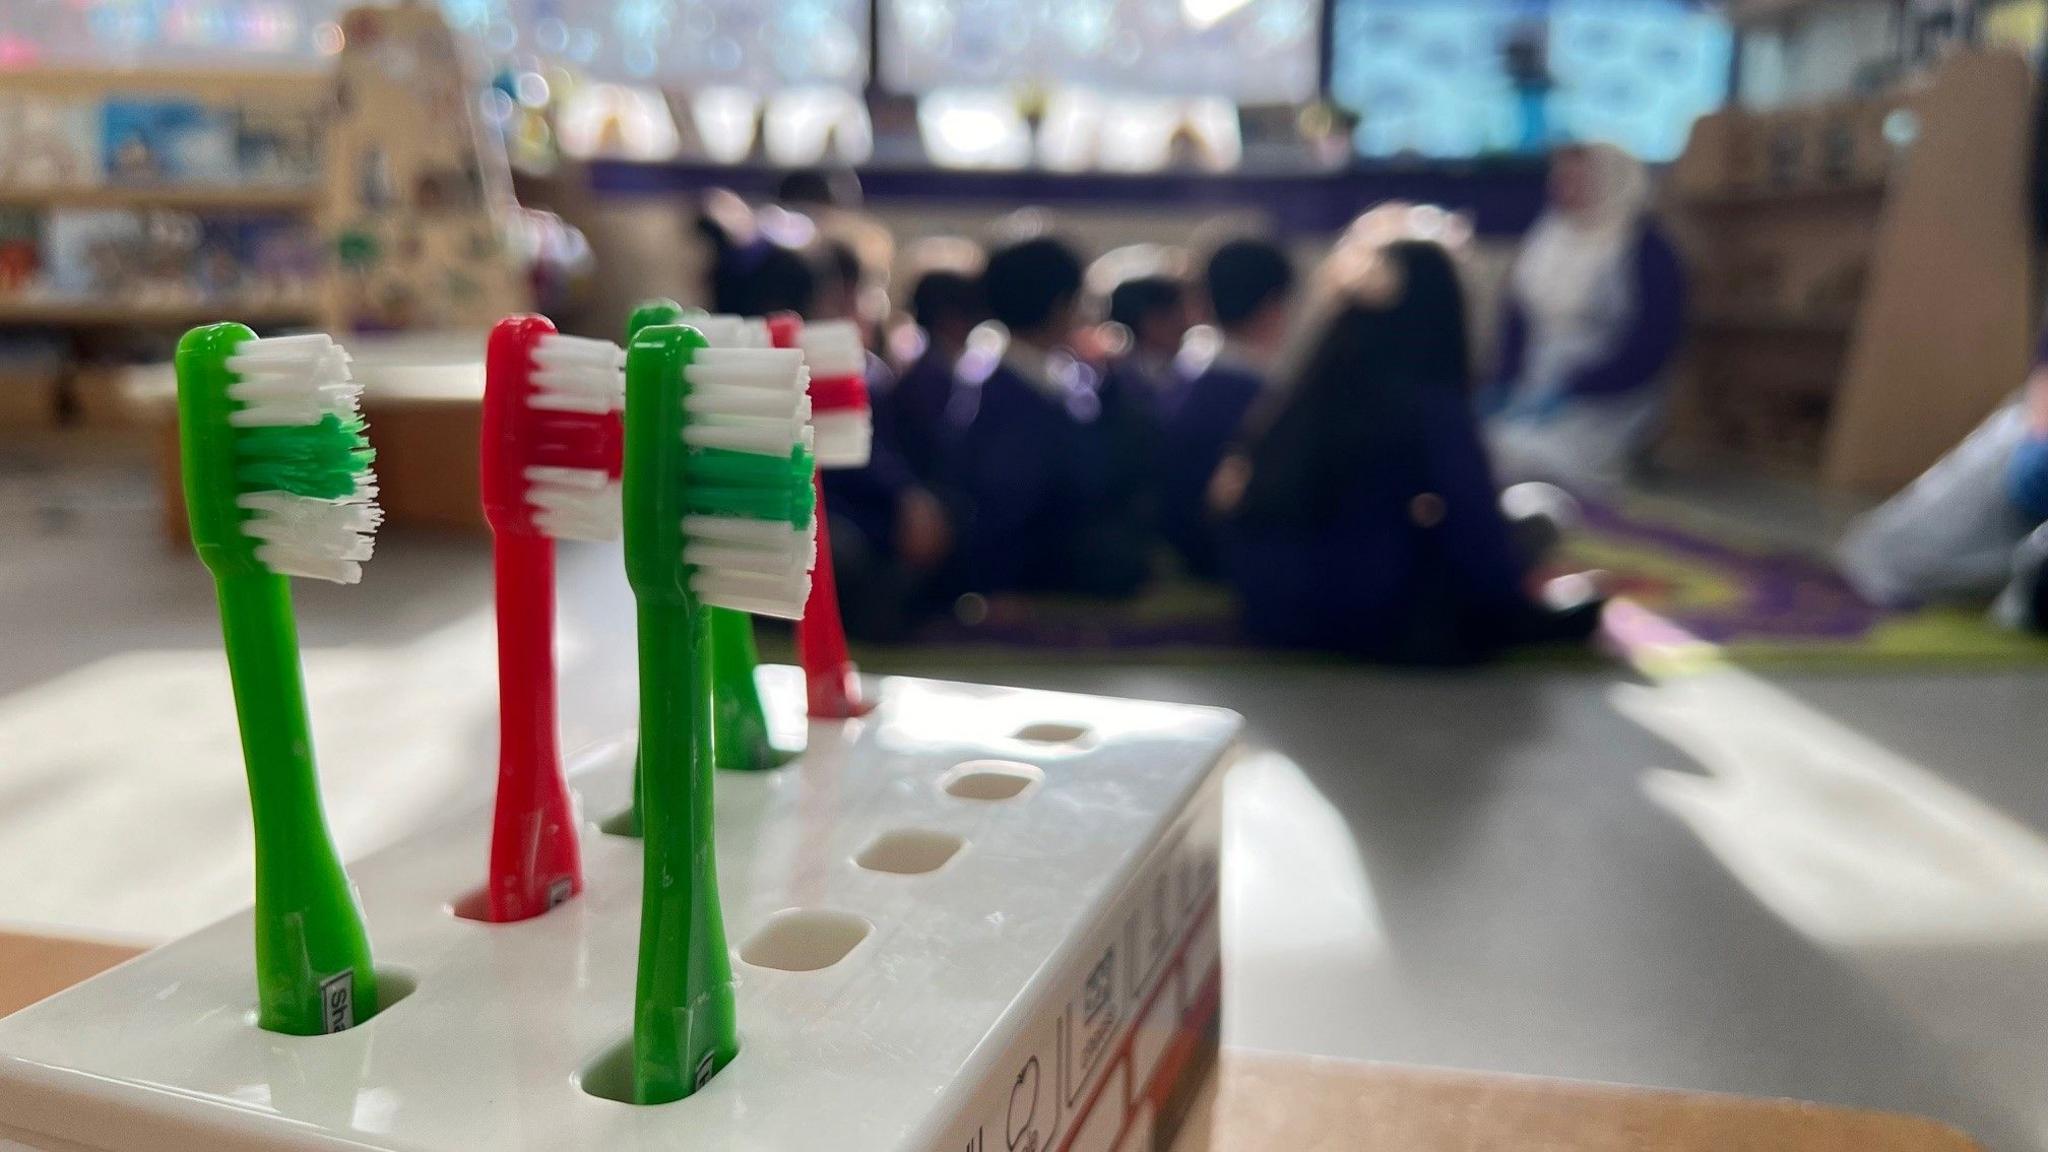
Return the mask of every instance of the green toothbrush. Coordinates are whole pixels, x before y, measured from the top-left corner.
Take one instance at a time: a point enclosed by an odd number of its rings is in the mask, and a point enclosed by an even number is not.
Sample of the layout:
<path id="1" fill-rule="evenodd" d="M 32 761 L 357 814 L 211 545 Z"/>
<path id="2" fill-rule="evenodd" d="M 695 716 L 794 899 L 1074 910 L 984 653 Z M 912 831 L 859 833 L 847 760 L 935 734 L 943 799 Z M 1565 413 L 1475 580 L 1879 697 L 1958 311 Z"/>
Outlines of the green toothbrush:
<path id="1" fill-rule="evenodd" d="M 261 1028 L 281 1033 L 315 1035 L 344 1030 L 379 1010 L 378 988 L 362 914 L 327 826 L 319 795 L 287 574 L 354 584 L 378 520 L 368 446 L 345 351 L 324 334 L 260 339 L 244 325 L 223 322 L 186 333 L 175 355 L 184 493 L 194 547 L 214 575 L 250 790 L 256 849 L 255 939 Z"/>
<path id="2" fill-rule="evenodd" d="M 714 752 L 717 769 L 752 771 L 777 767 L 791 758 L 772 744 L 755 677 L 759 659 L 751 621 L 745 613 L 709 607 L 714 711 Z M 671 299 L 655 299 L 642 303 L 629 317 L 626 340 L 651 325 L 686 323 L 700 330 L 709 347 L 769 348 L 767 328 L 762 321 L 685 309 Z M 636 782 L 631 829 L 639 829 L 638 787 Z"/>
<path id="3" fill-rule="evenodd" d="M 635 333 L 627 351 L 623 492 L 626 571 L 637 600 L 640 671 L 639 753 L 644 865 L 641 935 L 634 1024 L 634 1100 L 643 1104 L 678 1100 L 697 1090 L 738 1052 L 732 976 L 717 892 L 713 835 L 714 719 L 711 607 L 794 618 L 802 613 L 815 554 L 809 409 L 801 352 L 766 348 L 712 348 L 693 327 L 657 323 Z"/>

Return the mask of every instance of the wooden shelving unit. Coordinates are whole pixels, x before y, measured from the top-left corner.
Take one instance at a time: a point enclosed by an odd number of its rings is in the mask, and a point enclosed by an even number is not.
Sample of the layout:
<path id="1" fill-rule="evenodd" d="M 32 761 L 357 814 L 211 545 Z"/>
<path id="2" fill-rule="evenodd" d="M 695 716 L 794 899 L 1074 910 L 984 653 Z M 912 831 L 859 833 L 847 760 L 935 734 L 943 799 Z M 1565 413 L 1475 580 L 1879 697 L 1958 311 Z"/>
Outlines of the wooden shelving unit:
<path id="1" fill-rule="evenodd" d="M 116 185 L 27 187 L 0 186 L 0 208 L 40 208 L 59 207 L 160 209 L 210 213 L 307 214 L 317 207 L 323 191 L 319 186 L 190 186 L 168 185 L 144 186 Z"/>
<path id="2" fill-rule="evenodd" d="M 1699 212 L 1757 210 L 1786 211 L 1806 207 L 1832 209 L 1846 202 L 1882 201 L 1888 186 L 1884 180 L 1871 179 L 1778 188 L 1738 188 L 1692 193 L 1682 198 L 1681 205 L 1686 210 Z"/>
<path id="3" fill-rule="evenodd" d="M 2022 380 L 2032 340 L 2026 197 L 2032 76 L 2017 54 L 1958 52 L 1917 82 L 1890 93 L 1763 112 L 1729 109 L 1701 119 L 1671 176 L 1669 201 L 1687 250 L 1695 302 L 1676 437 L 1683 447 L 1762 462 L 1817 476 L 1832 487 L 1882 495 L 1911 480 L 1950 447 Z M 1789 16 L 1812 4 L 1759 2 L 1735 7 L 1737 20 Z"/>
<path id="4" fill-rule="evenodd" d="M 91 107 L 113 98 L 186 100 L 218 108 L 262 108 L 302 116 L 318 130 L 335 105 L 335 76 L 331 68 L 274 70 L 39 67 L 0 72 L 0 99 L 47 98 Z M 113 180 L 87 184 L 10 185 L 0 181 L 0 210 L 118 210 L 183 212 L 205 217 L 250 215 L 299 218 L 317 233 L 327 191 L 324 177 L 299 184 L 252 183 L 138 183 Z M 64 300 L 26 293 L 0 294 L 0 327 L 24 326 L 99 329 L 118 324 L 168 328 L 234 314 L 246 316 L 251 324 L 296 325 L 324 323 L 334 318 L 330 287 L 323 279 L 311 286 L 312 296 L 284 303 L 262 297 L 228 304 L 137 302 L 100 298 Z"/>
<path id="5" fill-rule="evenodd" d="M 0 184 L 0 211 L 36 211 L 46 240 L 49 214 L 63 210 L 131 210 L 137 212 L 304 220 L 316 246 L 304 267 L 283 261 L 255 275 L 217 279 L 217 296 L 180 283 L 153 285 L 146 271 L 89 267 L 98 296 L 71 295 L 77 275 L 0 291 L 0 332 L 54 331 L 67 343 L 64 371 L 53 384 L 45 373 L 28 386 L 49 390 L 49 408 L 79 410 L 80 365 L 164 356 L 181 328 L 218 320 L 239 319 L 260 331 L 313 327 L 342 335 L 359 330 L 482 329 L 497 317 L 531 307 L 526 273 L 506 244 L 508 215 L 516 206 L 503 156 L 476 121 L 477 75 L 435 5 L 419 0 L 358 6 L 340 15 L 345 45 L 317 68 L 259 71 L 219 68 L 177 70 L 44 67 L 0 71 L 0 97 L 104 110 L 111 100 L 195 104 L 217 109 L 258 110 L 310 126 L 309 152 L 291 150 L 288 162 L 220 168 L 261 177 L 310 178 L 304 183 L 178 183 L 174 166 L 149 163 L 140 171 L 170 173 L 161 183 L 97 178 L 108 163 L 45 163 L 46 179 L 71 181 L 32 186 Z"/>

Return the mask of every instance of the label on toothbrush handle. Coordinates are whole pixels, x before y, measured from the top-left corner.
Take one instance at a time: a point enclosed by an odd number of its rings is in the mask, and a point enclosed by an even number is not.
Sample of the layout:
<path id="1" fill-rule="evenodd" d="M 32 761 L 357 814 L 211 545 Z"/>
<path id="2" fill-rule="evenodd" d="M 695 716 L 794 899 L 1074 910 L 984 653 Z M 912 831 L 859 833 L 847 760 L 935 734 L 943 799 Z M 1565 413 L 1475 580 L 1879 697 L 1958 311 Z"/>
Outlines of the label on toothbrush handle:
<path id="1" fill-rule="evenodd" d="M 324 1031 L 330 1034 L 346 1030 L 354 1025 L 353 1003 L 353 970 L 345 970 L 321 982 L 320 989 L 323 1007 Z"/>

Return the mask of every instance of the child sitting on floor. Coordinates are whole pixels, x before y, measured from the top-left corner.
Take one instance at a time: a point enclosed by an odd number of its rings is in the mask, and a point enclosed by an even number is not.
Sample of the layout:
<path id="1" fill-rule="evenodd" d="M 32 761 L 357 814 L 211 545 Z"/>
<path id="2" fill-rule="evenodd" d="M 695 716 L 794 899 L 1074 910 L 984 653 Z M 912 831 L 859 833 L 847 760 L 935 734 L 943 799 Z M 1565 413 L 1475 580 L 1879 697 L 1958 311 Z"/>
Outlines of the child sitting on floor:
<path id="1" fill-rule="evenodd" d="M 968 521 L 961 532 L 956 583 L 963 592 L 1059 591 L 1121 597 L 1135 593 L 1146 579 L 1146 538 L 1130 493 L 1122 490 L 1115 432 L 1105 420 L 1097 373 L 1067 348 L 1083 277 L 1082 260 L 1068 245 L 1049 236 L 1011 244 L 991 254 L 983 278 L 983 296 L 991 315 L 1009 331 L 1001 357 L 962 366 L 956 415 L 963 421 L 947 467 L 951 489 L 965 499 Z"/>
<path id="2" fill-rule="evenodd" d="M 1529 562 L 1512 538 L 1469 404 L 1469 369 L 1463 296 L 1450 257 L 1435 243 L 1403 238 L 1333 255 L 1328 273 L 1341 294 L 1278 411 L 1253 436 L 1249 455 L 1228 460 L 1212 485 L 1212 499 L 1228 516 L 1224 554 L 1250 633 L 1265 643 L 1336 651 L 1398 663 L 1453 664 L 1482 659 L 1519 643 L 1587 640 L 1597 626 L 1602 603 L 1589 599 L 1558 611 L 1541 605 L 1529 591 Z"/>
<path id="3" fill-rule="evenodd" d="M 1295 275 L 1287 255 L 1269 240 L 1246 238 L 1226 242 L 1210 257 L 1203 274 L 1210 313 L 1224 340 L 1211 360 L 1165 400 L 1162 410 L 1158 517 L 1161 533 L 1193 575 L 1218 575 L 1215 525 L 1206 503 L 1207 482 L 1239 436 L 1246 417 L 1265 390 L 1286 336 Z"/>

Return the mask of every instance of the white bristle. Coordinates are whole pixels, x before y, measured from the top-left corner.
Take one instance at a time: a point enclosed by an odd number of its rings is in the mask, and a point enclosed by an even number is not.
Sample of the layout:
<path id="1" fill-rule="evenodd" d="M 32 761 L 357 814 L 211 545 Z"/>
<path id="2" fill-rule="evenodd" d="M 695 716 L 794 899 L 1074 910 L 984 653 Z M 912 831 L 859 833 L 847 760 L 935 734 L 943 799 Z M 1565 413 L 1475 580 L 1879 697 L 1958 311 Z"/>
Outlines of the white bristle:
<path id="1" fill-rule="evenodd" d="M 350 584 L 360 581 L 360 564 L 372 556 L 372 535 L 383 517 L 375 501 L 375 478 L 365 472 L 350 495 L 328 500 L 275 490 L 239 494 L 236 505 L 250 513 L 240 530 L 256 542 L 253 556 L 273 572 Z M 347 420 L 358 416 L 361 387 L 351 378 L 349 354 L 326 333 L 244 340 L 226 360 L 226 368 L 237 378 L 227 386 L 227 395 L 242 406 L 229 414 L 230 426 L 246 428 L 312 425 L 331 415 Z"/>
<path id="2" fill-rule="evenodd" d="M 797 342 L 813 375 L 819 378 L 865 375 L 866 365 L 865 347 L 854 322 L 841 320 L 806 323 L 802 329 Z"/>
<path id="3" fill-rule="evenodd" d="M 714 516 L 691 516 L 684 518 L 684 561 L 692 570 L 691 587 L 706 603 L 759 614 L 795 619 L 801 617 L 810 589 L 810 572 L 816 557 L 816 528 L 814 519 L 799 530 L 783 523 Z"/>
<path id="4" fill-rule="evenodd" d="M 374 501 L 375 483 L 366 477 L 350 496 L 329 500 L 276 491 L 245 493 L 237 497 L 237 505 L 253 514 L 242 525 L 243 533 L 259 541 L 253 555 L 273 572 L 351 584 L 360 581 L 360 564 L 371 558 L 374 532 L 383 516 Z"/>
<path id="5" fill-rule="evenodd" d="M 872 422 L 870 410 L 864 408 L 822 412 L 814 414 L 816 464 L 821 468 L 857 468 L 865 466 L 869 461 L 872 447 Z"/>
<path id="6" fill-rule="evenodd" d="M 228 396 L 243 406 L 229 414 L 229 424 L 238 427 L 310 425 L 331 414 L 347 419 L 356 415 L 361 388 L 351 379 L 348 353 L 324 333 L 296 336 L 245 340 L 227 359 L 226 366 L 238 379 L 227 387 Z"/>
<path id="7" fill-rule="evenodd" d="M 552 538 L 608 542 L 620 536 L 622 520 L 622 498 L 620 484 L 603 470 L 534 466 L 523 471 L 528 484 L 525 500 L 536 509 L 532 521 Z"/>
<path id="8" fill-rule="evenodd" d="M 689 388 L 683 404 L 690 418 L 684 422 L 683 439 L 691 446 L 786 456 L 794 445 L 812 446 L 811 407 L 807 391 L 809 379 L 800 352 L 792 349 L 741 349 L 708 347 L 697 351 L 686 373 Z"/>
<path id="9" fill-rule="evenodd" d="M 622 410 L 624 402 L 624 352 L 618 345 L 602 340 L 552 334 L 540 338 L 533 348 L 531 381 L 535 387 L 529 401 L 534 408 L 602 414 Z"/>
<path id="10" fill-rule="evenodd" d="M 786 459 L 796 445 L 811 446 L 813 437 L 807 373 L 801 352 L 791 349 L 713 347 L 698 350 L 686 372 L 684 441 L 694 447 L 714 447 Z M 800 619 L 811 588 L 809 573 L 816 560 L 816 520 L 799 529 L 782 522 L 718 516 L 688 516 L 683 521 L 685 565 L 690 568 L 690 587 L 704 603 L 754 614 Z"/>
<path id="11" fill-rule="evenodd" d="M 542 337 L 533 345 L 530 405 L 537 409 L 601 415 L 624 409 L 624 351 L 606 340 L 551 334 Z M 617 539 L 621 530 L 622 507 L 620 485 L 604 470 L 533 465 L 522 473 L 527 481 L 526 502 L 534 508 L 533 523 L 552 538 L 599 541 Z"/>
<path id="12" fill-rule="evenodd" d="M 759 318 L 749 318 L 731 314 L 708 314 L 685 319 L 684 323 L 696 328 L 705 338 L 708 346 L 715 348 L 766 348 L 772 345 L 765 322 Z"/>

